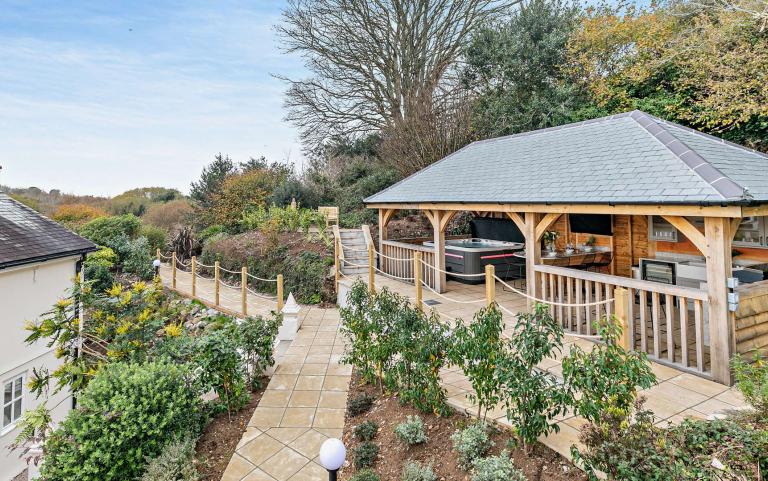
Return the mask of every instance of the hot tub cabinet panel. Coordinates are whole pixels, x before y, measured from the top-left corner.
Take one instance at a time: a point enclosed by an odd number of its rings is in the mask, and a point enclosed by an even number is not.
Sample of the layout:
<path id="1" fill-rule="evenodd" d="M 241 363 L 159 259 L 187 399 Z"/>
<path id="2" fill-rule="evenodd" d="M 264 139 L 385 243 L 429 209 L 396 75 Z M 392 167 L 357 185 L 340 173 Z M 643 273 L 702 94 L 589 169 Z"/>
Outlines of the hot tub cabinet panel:
<path id="1" fill-rule="evenodd" d="M 524 274 L 524 259 L 514 257 L 514 252 L 521 250 L 524 246 L 520 243 L 487 240 L 481 239 L 462 239 L 446 241 L 445 258 L 446 272 L 460 274 L 484 274 L 486 264 L 494 265 L 497 276 L 503 279 L 517 278 Z M 485 282 L 485 278 L 479 275 L 474 277 L 452 276 L 449 273 L 448 277 L 459 282 L 470 284 L 480 284 Z M 424 246 L 433 246 L 433 242 L 425 242 Z"/>

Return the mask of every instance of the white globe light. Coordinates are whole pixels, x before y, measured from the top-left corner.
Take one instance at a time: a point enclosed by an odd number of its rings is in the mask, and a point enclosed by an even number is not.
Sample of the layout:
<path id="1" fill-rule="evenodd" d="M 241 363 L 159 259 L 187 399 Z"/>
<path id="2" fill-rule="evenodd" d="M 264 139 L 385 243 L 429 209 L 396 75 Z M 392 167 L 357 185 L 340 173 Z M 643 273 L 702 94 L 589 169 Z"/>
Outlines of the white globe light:
<path id="1" fill-rule="evenodd" d="M 323 443 L 320 449 L 319 456 L 321 465 L 328 471 L 334 471 L 339 469 L 343 465 L 346 454 L 346 448 L 341 440 L 334 438 L 330 438 Z"/>

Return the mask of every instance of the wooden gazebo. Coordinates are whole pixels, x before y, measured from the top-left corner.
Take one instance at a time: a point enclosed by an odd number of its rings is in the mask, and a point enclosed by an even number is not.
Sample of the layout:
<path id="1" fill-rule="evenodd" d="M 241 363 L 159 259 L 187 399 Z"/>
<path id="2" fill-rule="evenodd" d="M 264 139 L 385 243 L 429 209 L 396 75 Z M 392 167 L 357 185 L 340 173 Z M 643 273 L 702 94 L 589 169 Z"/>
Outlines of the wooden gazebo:
<path id="1" fill-rule="evenodd" d="M 636 111 L 625 114 L 521 134 L 476 142 L 366 200 L 367 206 L 379 210 L 379 252 L 398 259 L 420 251 L 428 266 L 422 276 L 438 293 L 446 291 L 446 228 L 455 214 L 462 211 L 511 219 L 524 236 L 526 289 L 529 296 L 544 300 L 569 300 L 577 304 L 610 297 L 612 290 L 620 286 L 631 292 L 630 323 L 633 347 L 648 352 L 655 360 L 724 383 L 730 383 L 729 359 L 735 352 L 768 347 L 768 316 L 758 312 L 768 291 L 755 284 L 739 302 L 734 295 L 732 250 L 743 219 L 768 215 L 768 156 Z M 609 243 L 614 255 L 607 272 L 594 272 L 543 263 L 541 238 L 547 230 L 566 231 L 561 239 L 569 238 L 567 214 L 610 214 L 614 229 Z M 664 248 L 703 258 L 702 267 L 706 272 L 706 281 L 696 286 L 667 284 L 634 278 L 632 268 L 639 259 L 659 254 Z M 432 247 L 419 242 L 387 239 L 387 225 L 398 211 L 422 211 L 433 227 Z M 591 320 L 601 312 L 586 308 L 560 309 L 556 314 L 566 328 L 576 332 L 589 332 Z M 678 242 L 652 241 L 651 223 L 658 218 L 678 234 Z M 768 262 L 768 240 L 760 236 L 760 244 L 745 249 L 754 263 Z M 408 277 L 408 264 L 396 265 L 381 258 L 379 268 Z M 744 303 L 750 305 L 743 324 L 738 322 Z"/>

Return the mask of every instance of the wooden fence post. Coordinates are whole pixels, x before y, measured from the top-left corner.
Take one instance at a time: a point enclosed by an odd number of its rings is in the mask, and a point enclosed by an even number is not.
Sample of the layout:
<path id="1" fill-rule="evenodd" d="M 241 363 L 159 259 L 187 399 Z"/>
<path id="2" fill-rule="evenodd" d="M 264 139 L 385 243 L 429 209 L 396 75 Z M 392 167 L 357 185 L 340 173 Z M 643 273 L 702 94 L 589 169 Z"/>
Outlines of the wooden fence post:
<path id="1" fill-rule="evenodd" d="M 282 274 L 277 274 L 277 308 L 278 312 L 282 312 L 284 305 L 284 279 Z"/>
<path id="2" fill-rule="evenodd" d="M 335 237 L 334 246 L 334 254 L 335 276 L 335 286 L 336 292 L 338 295 L 339 289 L 340 273 L 339 250 L 340 249 L 338 237 Z"/>
<path id="3" fill-rule="evenodd" d="M 629 351 L 631 347 L 629 342 L 630 336 L 628 324 L 629 310 L 629 294 L 627 289 L 623 287 L 616 287 L 614 290 L 614 304 L 616 321 L 618 322 L 621 329 L 621 333 L 618 342 L 620 346 Z"/>
<path id="4" fill-rule="evenodd" d="M 175 290 L 176 287 L 177 269 L 176 265 L 177 261 L 176 254 L 177 253 L 173 252 L 172 257 L 172 286 Z"/>
<path id="5" fill-rule="evenodd" d="M 368 265 L 369 273 L 369 288 L 371 293 L 375 292 L 375 268 L 374 270 L 375 262 L 374 251 L 373 247 L 370 243 L 368 246 L 368 251 L 369 267 Z"/>
<path id="6" fill-rule="evenodd" d="M 242 312 L 244 316 L 247 316 L 247 267 L 243 266 L 241 269 L 241 296 Z"/>
<path id="7" fill-rule="evenodd" d="M 215 304 L 217 307 L 220 303 L 220 265 L 219 261 L 215 261 L 214 267 L 215 273 L 214 271 L 215 294 Z"/>
<path id="8" fill-rule="evenodd" d="M 197 297 L 196 296 L 196 276 L 197 278 L 196 272 L 197 268 L 196 265 L 197 261 L 196 260 L 196 256 L 192 256 L 191 261 L 191 293 L 193 298 Z"/>
<path id="9" fill-rule="evenodd" d="M 485 277 L 486 297 L 487 305 L 489 306 L 495 302 L 495 267 L 491 264 L 487 264 L 485 268 Z"/>
<path id="10" fill-rule="evenodd" d="M 418 309 L 423 310 L 423 297 L 422 274 L 421 262 L 422 254 L 420 251 L 414 251 L 414 263 L 413 268 L 414 282 L 416 290 L 416 301 Z"/>

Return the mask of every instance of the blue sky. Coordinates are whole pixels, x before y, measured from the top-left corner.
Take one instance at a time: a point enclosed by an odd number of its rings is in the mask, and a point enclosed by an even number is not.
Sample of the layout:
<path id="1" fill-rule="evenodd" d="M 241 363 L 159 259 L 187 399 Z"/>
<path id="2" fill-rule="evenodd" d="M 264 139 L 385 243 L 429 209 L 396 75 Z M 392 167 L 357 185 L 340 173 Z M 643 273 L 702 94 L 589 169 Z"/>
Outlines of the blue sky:
<path id="1" fill-rule="evenodd" d="M 273 160 L 302 163 L 297 131 L 282 120 L 283 83 L 269 74 L 302 76 L 301 59 L 280 53 L 272 26 L 278 21 L 284 0 L 228 1 L 70 1 L 0 0 L 0 166 L 0 184 L 60 189 L 71 193 L 113 195 L 134 187 L 162 185 L 188 190 L 188 185 L 219 150 L 238 161 L 262 154 Z"/>

